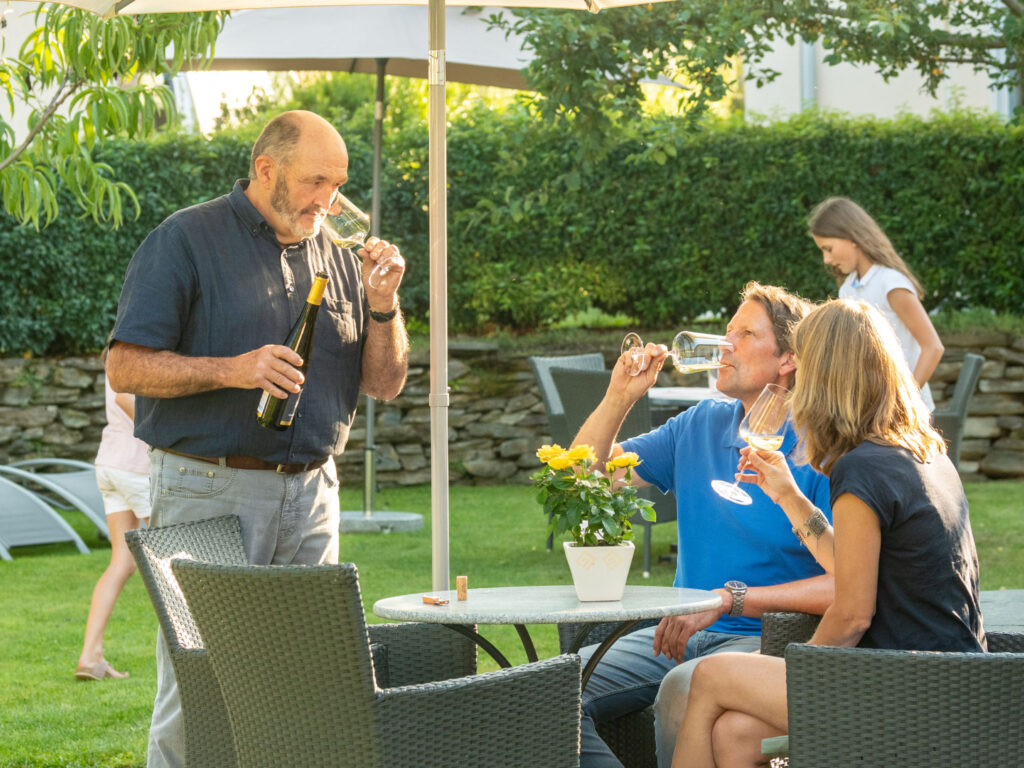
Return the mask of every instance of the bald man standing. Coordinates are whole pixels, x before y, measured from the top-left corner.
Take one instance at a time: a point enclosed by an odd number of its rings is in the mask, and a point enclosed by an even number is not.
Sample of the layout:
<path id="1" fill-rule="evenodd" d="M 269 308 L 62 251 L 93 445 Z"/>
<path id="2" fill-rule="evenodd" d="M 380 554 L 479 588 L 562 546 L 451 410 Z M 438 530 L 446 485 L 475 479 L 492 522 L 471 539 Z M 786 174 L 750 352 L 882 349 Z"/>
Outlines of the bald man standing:
<path id="1" fill-rule="evenodd" d="M 338 190 L 348 181 L 348 153 L 341 135 L 326 121 L 312 112 L 294 111 L 277 116 L 266 125 L 252 149 L 248 179 L 238 180 L 230 194 L 174 213 L 149 234 L 129 263 L 107 362 L 107 375 L 114 391 L 136 394 L 135 435 L 152 447 L 152 525 L 163 526 L 232 514 L 239 515 L 247 559 L 254 564 L 317 564 L 338 562 L 340 517 L 335 456 L 344 450 L 360 390 L 377 399 L 392 400 L 403 388 L 408 367 L 408 341 L 396 294 L 405 268 L 396 245 L 371 237 L 357 254 L 333 244 L 320 228 Z M 185 745 L 177 687 L 162 633 L 157 634 L 158 687 L 149 739 L 148 768 L 183 768 Z M 328 274 L 307 375 L 301 372 L 302 359 L 282 343 L 303 307 L 317 271 Z M 256 408 L 263 392 L 281 398 L 303 389 L 291 428 L 281 431 L 263 428 L 256 421 Z M 376 262 L 391 258 L 395 264 L 373 288 L 367 279 Z"/>

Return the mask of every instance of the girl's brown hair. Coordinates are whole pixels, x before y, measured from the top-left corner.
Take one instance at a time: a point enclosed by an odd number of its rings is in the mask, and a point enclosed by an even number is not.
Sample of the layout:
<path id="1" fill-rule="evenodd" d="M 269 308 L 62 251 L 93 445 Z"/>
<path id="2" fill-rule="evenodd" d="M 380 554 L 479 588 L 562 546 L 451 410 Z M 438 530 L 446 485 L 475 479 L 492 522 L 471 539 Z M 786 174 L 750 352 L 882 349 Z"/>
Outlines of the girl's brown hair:
<path id="1" fill-rule="evenodd" d="M 865 254 L 871 262 L 895 269 L 906 275 L 913 285 L 920 300 L 924 297 L 924 289 L 919 281 L 896 251 L 888 237 L 874 219 L 858 204 L 846 197 L 831 197 L 817 205 L 811 213 L 808 222 L 808 229 L 811 236 L 849 240 L 857 245 Z M 838 282 L 842 283 L 846 276 L 833 270 Z"/>
<path id="2" fill-rule="evenodd" d="M 930 417 L 892 328 L 879 311 L 866 302 L 840 299 L 827 302 L 815 308 L 797 326 L 794 341 L 798 370 L 792 397 L 792 420 L 801 438 L 803 455 L 813 468 L 828 476 L 839 458 L 866 440 L 904 447 L 923 463 L 946 450 L 945 442 L 930 424 Z"/>

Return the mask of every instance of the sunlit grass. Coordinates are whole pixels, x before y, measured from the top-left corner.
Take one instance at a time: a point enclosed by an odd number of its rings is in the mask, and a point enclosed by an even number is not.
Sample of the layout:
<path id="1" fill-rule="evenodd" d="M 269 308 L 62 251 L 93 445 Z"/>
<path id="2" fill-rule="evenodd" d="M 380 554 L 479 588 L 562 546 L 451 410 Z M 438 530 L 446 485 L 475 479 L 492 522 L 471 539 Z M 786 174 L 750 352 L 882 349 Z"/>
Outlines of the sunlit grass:
<path id="1" fill-rule="evenodd" d="M 144 765 L 146 737 L 156 683 L 153 653 L 157 621 L 139 578 L 132 578 L 118 604 L 107 634 L 106 655 L 116 667 L 132 672 L 129 680 L 79 684 L 73 676 L 92 587 L 109 560 L 109 550 L 81 519 L 68 517 L 93 551 L 81 556 L 69 544 L 15 549 L 13 562 L 0 562 L 0 765 L 4 768 L 129 768 Z M 545 552 L 544 518 L 530 487 L 517 487 L 455 488 L 450 489 L 450 574 L 467 574 L 470 587 L 571 583 L 561 551 Z M 357 563 L 366 609 L 382 597 L 431 590 L 430 488 L 418 487 L 381 491 L 375 507 L 424 514 L 425 528 L 411 533 L 345 535 L 342 540 L 342 559 Z M 1022 482 L 992 482 L 967 486 L 981 565 L 982 589 L 1024 588 L 1024 518 L 1019 511 Z M 634 564 L 630 583 L 670 584 L 674 566 L 657 560 L 675 538 L 674 525 L 655 526 L 652 578 L 645 582 Z M 487 627 L 483 633 L 516 664 L 526 659 L 512 627 Z M 540 656 L 557 654 L 557 640 L 553 626 L 531 627 Z M 342 492 L 343 509 L 362 509 L 361 491 L 355 488 Z M 496 666 L 482 653 L 481 670 Z"/>

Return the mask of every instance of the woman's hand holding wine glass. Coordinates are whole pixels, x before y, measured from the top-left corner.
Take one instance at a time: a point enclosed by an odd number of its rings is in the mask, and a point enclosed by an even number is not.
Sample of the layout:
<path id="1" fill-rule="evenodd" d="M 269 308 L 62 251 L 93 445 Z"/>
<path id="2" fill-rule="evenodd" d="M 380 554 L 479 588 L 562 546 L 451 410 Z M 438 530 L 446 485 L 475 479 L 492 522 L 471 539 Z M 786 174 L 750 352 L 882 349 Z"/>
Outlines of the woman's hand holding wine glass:
<path id="1" fill-rule="evenodd" d="M 770 383 L 766 385 L 756 401 L 746 413 L 739 426 L 739 435 L 747 442 L 749 447 L 759 451 L 778 451 L 785 439 L 785 426 L 789 416 L 789 390 L 779 385 Z M 711 481 L 712 489 L 723 498 L 736 504 L 747 505 L 752 503 L 751 497 L 739 486 L 740 478 L 733 483 L 718 479 Z M 741 457 L 741 469 L 745 466 Z"/>
<path id="2" fill-rule="evenodd" d="M 748 446 L 740 450 L 740 467 L 754 470 L 757 474 L 747 474 L 738 469 L 737 479 L 743 482 L 757 484 L 774 503 L 778 504 L 789 495 L 800 493 L 784 455 L 780 451 L 760 452 L 753 446 Z"/>

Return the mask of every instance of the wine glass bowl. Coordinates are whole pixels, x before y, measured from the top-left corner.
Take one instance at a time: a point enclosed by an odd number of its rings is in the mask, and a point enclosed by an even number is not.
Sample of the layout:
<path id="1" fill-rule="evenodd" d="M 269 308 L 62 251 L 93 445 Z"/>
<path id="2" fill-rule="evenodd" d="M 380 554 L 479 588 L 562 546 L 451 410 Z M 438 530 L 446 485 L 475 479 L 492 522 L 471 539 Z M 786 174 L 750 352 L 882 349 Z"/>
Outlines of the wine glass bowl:
<path id="1" fill-rule="evenodd" d="M 364 247 L 370 231 L 370 217 L 338 190 L 332 198 L 330 207 L 324 221 L 323 228 L 329 239 L 338 247 L 353 249 Z M 399 262 L 400 257 L 387 257 L 377 263 L 371 271 L 368 280 L 370 287 L 374 289 L 380 288 L 384 278 Z"/>
<path id="2" fill-rule="evenodd" d="M 682 373 L 687 374 L 715 369 L 722 367 L 721 357 L 724 350 L 732 348 L 732 344 L 724 336 L 687 331 L 682 331 L 676 335 L 668 354 L 675 368 Z M 648 360 L 645 344 L 637 333 L 631 332 L 624 337 L 621 347 L 621 354 L 627 355 L 626 366 L 627 374 L 635 376 L 646 368 Z"/>
<path id="3" fill-rule="evenodd" d="M 752 448 L 759 451 L 774 451 L 780 449 L 785 438 L 784 433 L 790 410 L 788 397 L 790 391 L 778 384 L 767 384 L 739 425 L 739 436 Z M 713 490 L 724 499 L 742 505 L 752 504 L 752 499 L 748 493 L 739 487 L 739 479 L 732 483 L 724 480 L 715 479 L 711 483 Z"/>

